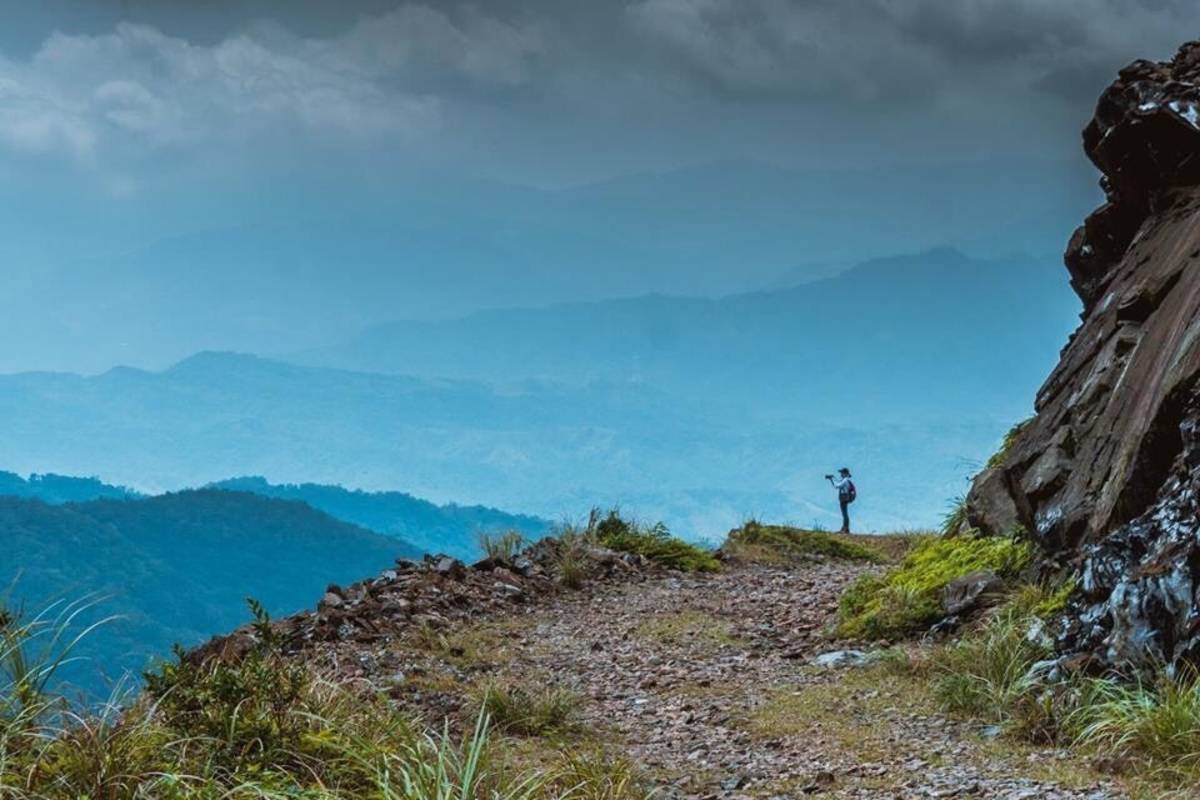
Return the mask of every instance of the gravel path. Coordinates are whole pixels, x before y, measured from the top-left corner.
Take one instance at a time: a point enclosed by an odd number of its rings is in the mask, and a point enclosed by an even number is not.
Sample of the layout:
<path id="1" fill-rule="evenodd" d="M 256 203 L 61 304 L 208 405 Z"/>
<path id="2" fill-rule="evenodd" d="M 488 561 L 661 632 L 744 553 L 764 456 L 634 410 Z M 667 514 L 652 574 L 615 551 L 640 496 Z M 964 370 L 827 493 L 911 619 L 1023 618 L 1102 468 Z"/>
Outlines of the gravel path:
<path id="1" fill-rule="evenodd" d="M 743 567 L 713 576 L 668 576 L 568 595 L 530 611 L 513 640 L 515 655 L 504 669 L 518 675 L 539 675 L 586 697 L 582 712 L 591 725 L 622 742 L 627 754 L 663 783 L 662 796 L 707 798 L 820 796 L 858 798 L 981 797 L 998 798 L 1114 798 L 1126 796 L 1059 751 L 1028 749 L 988 739 L 981 726 L 952 721 L 930 712 L 929 703 L 914 701 L 911 680 L 853 667 L 828 669 L 813 666 L 811 658 L 830 649 L 820 630 L 833 618 L 840 589 L 862 571 L 860 566 L 830 563 L 791 568 Z"/>

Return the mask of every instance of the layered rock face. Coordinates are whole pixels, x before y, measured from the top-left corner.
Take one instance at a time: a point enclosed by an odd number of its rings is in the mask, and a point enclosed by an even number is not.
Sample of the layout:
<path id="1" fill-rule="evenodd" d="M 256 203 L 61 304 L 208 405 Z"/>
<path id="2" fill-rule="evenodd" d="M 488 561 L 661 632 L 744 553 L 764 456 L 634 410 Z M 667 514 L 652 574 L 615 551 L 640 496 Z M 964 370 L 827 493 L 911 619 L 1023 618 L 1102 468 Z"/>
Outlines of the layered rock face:
<path id="1" fill-rule="evenodd" d="M 1159 663 L 1200 662 L 1200 496 L 1200 224 L 1200 42 L 1186 44 L 1169 63 L 1135 62 L 1104 92 L 1084 135 L 1085 151 L 1102 172 L 1107 201 L 1073 234 L 1065 258 L 1072 283 L 1084 303 L 1083 322 L 1064 349 L 1059 363 L 1038 393 L 1035 416 L 1016 433 L 1001 462 L 979 475 L 968 499 L 969 522 L 988 533 L 1005 533 L 1019 525 L 1041 545 L 1047 569 L 1074 568 L 1080 588 L 1064 622 L 1061 644 L 1065 653 L 1077 653 L 1104 667 L 1137 668 Z"/>

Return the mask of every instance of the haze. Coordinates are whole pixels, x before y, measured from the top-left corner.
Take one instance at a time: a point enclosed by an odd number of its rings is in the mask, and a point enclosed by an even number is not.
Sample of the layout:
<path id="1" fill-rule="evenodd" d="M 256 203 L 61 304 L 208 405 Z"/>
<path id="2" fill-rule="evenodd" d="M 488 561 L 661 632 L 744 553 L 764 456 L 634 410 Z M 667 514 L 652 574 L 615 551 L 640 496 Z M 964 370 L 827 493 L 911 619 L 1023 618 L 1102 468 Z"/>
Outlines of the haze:
<path id="1" fill-rule="evenodd" d="M 694 0 L 439 2 L 20 2 L 4 0 L 0 48 L 0 327 L 0 371 L 103 374 L 120 365 L 153 371 L 136 387 L 94 382 L 64 395 L 29 376 L 5 378 L 9 414 L 0 468 L 96 475 L 143 489 L 172 489 L 242 473 L 416 491 L 439 500 L 484 501 L 557 518 L 591 502 L 626 502 L 710 536 L 745 513 L 828 515 L 818 473 L 855 456 L 885 504 L 863 507 L 873 525 L 924 525 L 1019 418 L 1079 312 L 1059 261 L 1068 234 L 1102 198 L 1077 136 L 1100 89 L 1133 57 L 1166 56 L 1200 20 L 1196 4 L 1169 0 L 890 2 Z M 297 429 L 252 437 L 262 419 L 192 420 L 193 394 L 152 424 L 130 398 L 169 366 L 206 350 L 256 354 L 273 362 L 205 361 L 212 387 L 276 361 L 325 370 L 286 384 L 285 397 L 337 382 L 335 370 L 461 381 L 562 413 L 558 430 L 521 416 L 521 434 L 468 415 L 437 424 L 416 417 L 403 443 L 379 438 L 389 425 L 369 394 L 331 409 L 342 428 L 325 430 L 312 415 L 294 416 L 312 447 L 281 457 L 278 437 L 295 442 Z M 602 383 L 635 411 L 606 428 L 576 395 Z M 719 439 L 741 455 L 709 471 L 679 466 Z M 930 444 L 911 469 L 881 452 L 900 434 Z M 563 431 L 589 430 L 585 451 L 550 454 Z M 99 402 L 145 424 L 138 430 L 97 422 Z M 777 446 L 779 451 L 755 474 L 752 454 Z M 748 313 L 773 321 L 747 332 Z M 436 449 L 439 466 L 413 466 Z M 174 453 L 149 458 L 148 441 Z M 482 458 L 505 475 L 477 472 Z M 246 401 L 232 393 L 222 414 Z"/>

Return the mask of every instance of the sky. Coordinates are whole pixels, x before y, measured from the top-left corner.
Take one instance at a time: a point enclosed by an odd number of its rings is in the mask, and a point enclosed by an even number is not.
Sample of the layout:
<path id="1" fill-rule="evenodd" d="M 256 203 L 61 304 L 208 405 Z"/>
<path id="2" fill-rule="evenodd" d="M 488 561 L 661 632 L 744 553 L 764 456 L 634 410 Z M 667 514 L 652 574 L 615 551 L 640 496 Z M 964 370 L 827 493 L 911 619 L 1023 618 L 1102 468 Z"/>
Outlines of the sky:
<path id="1" fill-rule="evenodd" d="M 535 304 L 644 293 L 724 294 L 826 275 L 862 259 L 950 244 L 986 257 L 1021 251 L 1056 260 L 1071 229 L 1099 199 L 1094 173 L 1080 154 L 1079 133 L 1101 88 L 1132 58 L 1170 56 L 1184 32 L 1200 30 L 1200 6 L 1174 0 L 860 0 L 499 0 L 473 3 L 366 0 L 122 0 L 0 1 L 0 202 L 1 336 L 40 332 L 21 353 L 0 359 L 0 371 L 38 368 L 95 371 L 116 362 L 155 366 L 212 343 L 270 352 L 302 348 L 388 318 L 452 315 L 492 305 Z M 245 305 L 266 308 L 279 288 L 296 293 L 303 318 L 265 310 L 260 332 L 218 337 L 221 320 L 205 312 L 211 293 L 258 292 Z M 147 322 L 154 309 L 188 305 L 184 295 L 198 298 L 189 313 Z M 306 237 L 308 258 L 265 252 Z M 229 330 L 253 328 L 243 307 Z M 135 317 L 110 347 L 96 344 Z M 214 262 L 209 253 L 258 254 Z"/>
<path id="2" fill-rule="evenodd" d="M 862 0 L 637 0 L 599 3 L 580 0 L 499 0 L 490 3 L 291 0 L 287 1 L 49 0 L 36 4 L 8 0 L 0 46 L 0 137 L 9 158 L 53 159 L 120 194 L 151 185 L 164 175 L 315 158 L 350 159 L 365 152 L 388 163 L 444 166 L 521 184 L 556 186 L 713 160 L 752 158 L 800 166 L 940 161 L 995 155 L 1074 157 L 1080 123 L 1117 67 L 1136 57 L 1168 56 L 1200 19 L 1195 3 L 1166 0 L 962 0 Z"/>

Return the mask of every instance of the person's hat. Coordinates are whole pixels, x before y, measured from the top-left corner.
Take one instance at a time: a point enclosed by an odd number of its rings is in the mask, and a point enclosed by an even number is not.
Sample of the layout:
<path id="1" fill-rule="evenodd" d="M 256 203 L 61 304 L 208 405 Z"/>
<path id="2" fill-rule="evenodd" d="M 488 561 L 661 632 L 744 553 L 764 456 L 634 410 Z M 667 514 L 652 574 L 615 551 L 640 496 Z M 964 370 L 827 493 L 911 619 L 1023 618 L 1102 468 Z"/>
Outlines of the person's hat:
<path id="1" fill-rule="evenodd" d="M 851 474 L 849 469 L 845 467 L 843 467 L 839 469 L 839 473 L 848 476 Z"/>

